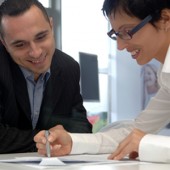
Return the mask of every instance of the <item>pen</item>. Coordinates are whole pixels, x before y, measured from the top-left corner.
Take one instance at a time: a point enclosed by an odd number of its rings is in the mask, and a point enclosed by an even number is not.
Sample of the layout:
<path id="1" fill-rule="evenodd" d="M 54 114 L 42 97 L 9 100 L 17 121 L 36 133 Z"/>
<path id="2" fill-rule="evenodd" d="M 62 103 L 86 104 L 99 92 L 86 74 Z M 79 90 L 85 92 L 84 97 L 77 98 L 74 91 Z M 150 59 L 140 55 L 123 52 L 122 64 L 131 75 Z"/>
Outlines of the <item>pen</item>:
<path id="1" fill-rule="evenodd" d="M 50 132 L 46 130 L 45 132 L 45 136 L 47 140 L 46 146 L 47 154 L 48 157 L 51 157 L 50 144 L 48 140 L 48 136 L 50 135 Z"/>

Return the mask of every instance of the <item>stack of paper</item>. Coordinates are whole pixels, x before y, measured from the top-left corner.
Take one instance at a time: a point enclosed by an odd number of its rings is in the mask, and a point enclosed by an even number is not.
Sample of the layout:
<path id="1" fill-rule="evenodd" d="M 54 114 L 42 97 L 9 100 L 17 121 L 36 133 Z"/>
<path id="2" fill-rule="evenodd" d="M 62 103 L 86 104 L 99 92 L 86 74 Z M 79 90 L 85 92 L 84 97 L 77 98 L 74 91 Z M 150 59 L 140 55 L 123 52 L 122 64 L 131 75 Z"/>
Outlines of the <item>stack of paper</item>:
<path id="1" fill-rule="evenodd" d="M 116 164 L 133 163 L 137 163 L 137 161 L 119 161 L 109 160 L 106 158 L 110 155 L 108 154 L 105 154 L 101 155 L 71 155 L 60 157 L 50 157 L 50 158 L 42 156 L 38 157 L 17 157 L 14 159 L 12 159 L 0 160 L 0 162 L 11 163 L 18 163 L 22 164 L 36 168 L 47 168 L 52 166 L 56 167 L 61 166 L 68 166 L 83 165 L 102 164 Z"/>

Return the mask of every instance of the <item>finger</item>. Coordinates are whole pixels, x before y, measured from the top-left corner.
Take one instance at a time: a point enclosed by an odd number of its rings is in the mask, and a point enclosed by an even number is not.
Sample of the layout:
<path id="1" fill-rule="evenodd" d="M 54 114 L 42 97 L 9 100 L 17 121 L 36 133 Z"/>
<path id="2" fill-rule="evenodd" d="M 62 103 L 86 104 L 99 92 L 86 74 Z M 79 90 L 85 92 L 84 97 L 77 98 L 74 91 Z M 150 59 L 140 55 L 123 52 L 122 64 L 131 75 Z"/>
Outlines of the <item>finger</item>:
<path id="1" fill-rule="evenodd" d="M 51 152 L 51 156 L 54 157 L 58 156 L 62 156 L 70 154 L 70 152 L 68 148 L 70 148 L 68 146 L 56 145 L 55 145 L 52 150 Z"/>
<path id="2" fill-rule="evenodd" d="M 36 143 L 36 147 L 39 149 L 47 150 L 46 149 L 46 144 L 38 143 Z M 50 149 L 51 151 L 53 147 L 50 145 Z"/>
<path id="3" fill-rule="evenodd" d="M 53 151 L 54 149 L 54 152 L 58 151 L 61 147 L 61 145 L 54 145 L 52 149 Z"/>
<path id="4" fill-rule="evenodd" d="M 51 132 L 49 136 L 48 137 L 48 141 L 51 143 L 55 142 L 55 143 L 63 145 L 67 145 L 70 144 L 71 145 L 72 144 L 72 140 L 70 136 L 70 135 L 67 134 L 66 131 L 60 130 L 56 130 L 52 132 Z"/>
<path id="5" fill-rule="evenodd" d="M 108 157 L 108 159 L 113 159 L 118 155 L 120 154 L 123 149 L 127 146 L 130 141 L 129 135 L 128 137 L 127 137 L 120 143 L 115 152 Z"/>
<path id="6" fill-rule="evenodd" d="M 55 156 L 61 156 L 61 154 L 57 152 L 60 150 L 61 146 L 62 145 L 54 145 L 51 151 L 51 155 L 52 157 Z"/>
<path id="7" fill-rule="evenodd" d="M 45 144 L 46 142 L 45 133 L 44 129 L 43 131 L 41 131 L 36 135 L 34 136 L 34 140 L 36 143 L 40 143 L 40 142 Z"/>
<path id="8" fill-rule="evenodd" d="M 47 156 L 47 152 L 46 145 L 38 144 L 38 148 L 39 146 L 38 151 L 39 154 Z M 54 149 L 52 148 L 54 147 L 50 145 L 50 149 L 51 153 L 52 156 L 52 152 Z M 37 144 L 36 143 L 36 145 L 37 145 Z"/>
<path id="9" fill-rule="evenodd" d="M 50 143 L 54 142 L 57 138 L 59 135 L 60 137 L 61 131 L 62 130 L 57 130 L 50 132 L 50 135 L 48 136 L 48 140 Z"/>
<path id="10" fill-rule="evenodd" d="M 132 149 L 132 147 L 133 149 L 132 144 L 128 143 L 130 144 L 126 145 L 126 147 L 124 147 L 122 151 L 117 155 L 114 157 L 114 160 L 119 160 L 125 157 L 125 156 L 133 151 Z"/>
<path id="11" fill-rule="evenodd" d="M 45 150 L 46 149 L 46 145 L 41 143 L 36 143 L 36 147 L 39 149 L 44 149 Z"/>
<path id="12" fill-rule="evenodd" d="M 129 156 L 130 159 L 134 159 L 138 157 L 138 152 L 133 151 L 133 152 L 130 153 Z"/>
<path id="13" fill-rule="evenodd" d="M 64 155 L 60 153 L 62 153 L 62 151 L 59 146 L 54 148 L 51 150 L 51 157 L 62 156 Z"/>
<path id="14" fill-rule="evenodd" d="M 47 155 L 47 151 L 43 149 L 38 149 L 38 153 L 41 155 Z"/>

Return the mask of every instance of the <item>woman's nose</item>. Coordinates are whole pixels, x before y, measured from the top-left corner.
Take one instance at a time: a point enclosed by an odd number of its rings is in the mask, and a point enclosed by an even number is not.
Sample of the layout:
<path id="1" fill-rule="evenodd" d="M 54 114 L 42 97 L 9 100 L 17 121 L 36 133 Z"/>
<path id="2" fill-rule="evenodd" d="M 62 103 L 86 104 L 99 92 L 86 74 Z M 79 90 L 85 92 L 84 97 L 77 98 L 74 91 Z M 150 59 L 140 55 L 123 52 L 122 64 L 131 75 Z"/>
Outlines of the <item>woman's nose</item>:
<path id="1" fill-rule="evenodd" d="M 127 46 L 128 44 L 127 40 L 124 40 L 117 36 L 117 49 L 121 51 L 122 50 L 124 50 Z"/>

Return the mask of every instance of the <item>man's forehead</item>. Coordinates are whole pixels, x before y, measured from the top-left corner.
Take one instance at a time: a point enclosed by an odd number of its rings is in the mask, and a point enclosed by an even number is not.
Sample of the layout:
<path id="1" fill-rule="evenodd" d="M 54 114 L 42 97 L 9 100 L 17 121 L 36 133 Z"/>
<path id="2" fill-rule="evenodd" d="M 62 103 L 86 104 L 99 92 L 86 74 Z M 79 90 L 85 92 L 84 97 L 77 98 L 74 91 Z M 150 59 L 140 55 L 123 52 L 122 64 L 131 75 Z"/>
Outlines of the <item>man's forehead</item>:
<path id="1" fill-rule="evenodd" d="M 35 28 L 40 29 L 40 27 L 47 27 L 45 26 L 47 23 L 49 27 L 49 24 L 43 15 L 41 11 L 41 14 L 39 11 L 35 11 L 35 7 L 34 9 L 31 9 L 20 15 L 14 16 L 3 16 L 1 23 L 3 32 L 5 34 L 11 34 L 11 35 L 15 33 L 20 33 L 22 31 L 29 31 L 28 28 Z M 37 7 L 36 8 L 37 10 Z"/>
<path id="2" fill-rule="evenodd" d="M 17 20 L 23 20 L 27 19 L 27 20 L 31 19 L 31 21 L 34 17 L 34 19 L 37 18 L 41 17 L 42 20 L 42 18 L 46 19 L 43 13 L 42 12 L 37 6 L 33 5 L 30 7 L 31 8 L 17 15 L 4 15 L 2 18 L 2 24 L 8 24 L 6 23 L 13 21 L 14 19 L 17 23 Z M 20 24 L 22 24 L 21 22 Z"/>

